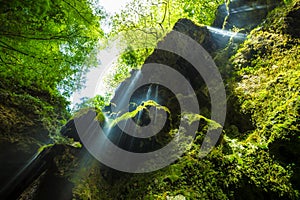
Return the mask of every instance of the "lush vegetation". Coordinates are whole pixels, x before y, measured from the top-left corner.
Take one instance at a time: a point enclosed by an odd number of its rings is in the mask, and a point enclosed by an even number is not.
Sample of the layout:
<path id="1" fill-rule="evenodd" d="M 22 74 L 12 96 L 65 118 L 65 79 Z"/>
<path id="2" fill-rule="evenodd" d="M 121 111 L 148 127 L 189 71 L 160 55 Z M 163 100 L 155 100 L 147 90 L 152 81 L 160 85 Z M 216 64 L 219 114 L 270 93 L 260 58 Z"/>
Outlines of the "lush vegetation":
<path id="1" fill-rule="evenodd" d="M 69 145 L 62 145 L 64 151 L 53 157 L 55 175 L 67 179 L 73 183 L 72 195 L 74 199 L 237 199 L 300 199 L 300 180 L 300 146 L 299 126 L 300 100 L 299 96 L 300 86 L 300 54 L 299 23 L 300 0 L 290 0 L 283 3 L 270 13 L 264 22 L 254 29 L 232 57 L 227 59 L 230 44 L 213 55 L 224 78 L 231 112 L 224 127 L 200 114 L 180 113 L 185 116 L 185 126 L 189 126 L 195 121 L 201 121 L 193 143 L 186 152 L 174 163 L 160 170 L 145 174 L 131 174 L 115 171 L 95 161 L 79 142 L 69 141 Z M 102 8 L 93 7 L 95 2 L 83 0 L 72 1 L 66 0 L 10 1 L 0 0 L 0 98 L 1 139 L 9 138 L 10 143 L 19 142 L 26 144 L 24 130 L 34 133 L 33 127 L 41 127 L 36 131 L 47 130 L 58 143 L 65 139 L 58 134 L 61 126 L 71 115 L 67 108 L 68 104 L 67 98 L 82 86 L 85 74 L 89 68 L 97 65 L 97 52 L 99 39 L 105 37 L 99 21 L 107 17 Z M 217 8 L 224 1 L 194 0 L 181 1 L 177 0 L 154 0 L 150 1 L 134 0 L 120 13 L 112 17 L 112 32 L 107 35 L 112 38 L 122 33 L 127 51 L 122 53 L 108 82 L 113 89 L 129 75 L 131 70 L 140 68 L 147 57 L 153 53 L 153 49 L 158 41 L 162 40 L 180 18 L 187 18 L 198 24 L 212 25 Z M 90 99 L 84 98 L 82 103 L 75 106 L 76 113 L 70 118 L 83 117 L 93 106 L 98 114 L 95 118 L 101 123 L 105 121 L 105 117 L 101 110 L 106 106 L 110 98 L 98 95 Z M 199 158 L 201 144 L 208 128 L 224 129 L 218 144 L 206 158 Z M 151 106 L 169 113 L 173 110 L 154 101 L 150 100 L 112 121 L 112 126 L 120 121 L 136 117 L 140 111 L 146 110 Z M 56 145 L 49 144 L 36 149 L 39 153 Z M 172 127 L 166 135 L 171 135 L 180 130 Z M 244 126 L 243 122 L 236 124 L 238 120 L 248 120 L 246 124 L 251 124 L 250 128 Z M 33 189 L 27 191 L 35 193 L 35 185 L 30 185 Z M 30 143 L 42 143 L 37 139 Z M 250 116 L 250 118 L 239 118 L 239 116 Z M 147 47 L 142 49 L 135 49 L 140 46 Z"/>
<path id="2" fill-rule="evenodd" d="M 222 143 L 203 159 L 199 159 L 198 155 L 201 141 L 207 128 L 206 124 L 197 134 L 193 145 L 190 150 L 175 163 L 161 170 L 148 174 L 127 174 L 95 167 L 93 172 L 75 188 L 76 193 L 80 198 L 117 199 L 280 199 L 299 199 L 299 169 L 298 165 L 299 145 L 299 62 L 299 37 L 293 32 L 291 14 L 299 8 L 299 1 L 292 1 L 278 8 L 271 13 L 264 24 L 253 30 L 247 40 L 229 62 L 223 61 L 233 69 L 226 81 L 228 85 L 229 98 L 233 98 L 236 104 L 237 111 L 251 116 L 251 120 L 254 126 L 251 130 L 241 131 L 233 124 L 228 124 L 224 127 L 225 134 Z M 109 174 L 102 179 L 94 180 L 95 172 L 98 177 L 101 170 Z M 93 190 L 94 184 L 98 185 L 97 189 Z M 99 188 L 103 189 L 100 193 Z M 216 58 L 220 59 L 217 54 Z"/>
<path id="3" fill-rule="evenodd" d="M 108 84 L 115 88 L 119 83 L 130 76 L 129 72 L 133 69 L 137 69 L 141 67 L 145 60 L 153 51 L 158 41 L 160 41 L 165 35 L 171 31 L 177 21 L 182 18 L 187 18 L 193 20 L 196 24 L 201 25 L 199 24 L 211 25 L 215 17 L 217 7 L 225 1 L 221 0 L 213 0 L 215 1 L 202 0 L 200 4 L 197 0 L 179 1 L 181 0 L 169 0 L 165 1 L 159 0 L 133 0 L 118 14 L 112 16 L 112 32 L 110 33 L 110 37 L 120 36 L 125 39 L 123 42 L 126 46 L 126 51 L 122 53 L 117 63 L 112 77 L 107 80 Z"/>
<path id="4" fill-rule="evenodd" d="M 92 51 L 103 33 L 100 27 L 100 19 L 104 18 L 105 14 L 101 9 L 92 9 L 90 2 L 83 0 L 74 2 L 66 0 L 57 0 L 21 1 L 15 0 L 11 1 L 1 0 L 0 17 L 0 53 L 1 101 L 3 113 L 16 113 L 9 116 L 4 114 L 5 121 L 11 120 L 14 127 L 14 123 L 20 121 L 25 124 L 32 123 L 32 119 L 39 121 L 43 121 L 45 126 L 53 131 L 58 128 L 56 122 L 67 117 L 66 107 L 68 104 L 66 98 L 70 96 L 74 90 L 79 89 L 84 81 L 84 74 L 89 68 L 96 65 L 96 59 Z M 28 113 L 32 116 L 26 120 L 26 114 L 23 118 L 24 113 Z M 10 112 L 4 110 L 18 108 Z M 5 127 L 10 126 L 7 123 Z"/>

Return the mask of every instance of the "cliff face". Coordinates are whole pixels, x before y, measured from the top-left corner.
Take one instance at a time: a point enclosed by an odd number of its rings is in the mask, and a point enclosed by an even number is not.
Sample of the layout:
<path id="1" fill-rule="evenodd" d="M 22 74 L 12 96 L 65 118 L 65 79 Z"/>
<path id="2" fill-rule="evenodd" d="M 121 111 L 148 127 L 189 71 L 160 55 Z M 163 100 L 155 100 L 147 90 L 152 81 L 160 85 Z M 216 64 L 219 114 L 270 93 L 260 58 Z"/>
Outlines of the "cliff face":
<path id="1" fill-rule="evenodd" d="M 206 26 L 198 26 L 186 19 L 179 20 L 173 29 L 187 35 L 202 45 L 215 61 L 226 85 L 227 105 L 227 117 L 223 129 L 223 135 L 212 152 L 204 158 L 199 158 L 201 144 L 208 128 L 211 106 L 210 97 L 202 77 L 187 60 L 170 52 L 156 50 L 147 59 L 145 63 L 158 63 L 170 66 L 187 78 L 195 91 L 200 109 L 200 115 L 196 117 L 200 122 L 192 147 L 174 163 L 160 170 L 144 174 L 132 174 L 120 172 L 107 167 L 94 160 L 85 148 L 77 149 L 67 146 L 58 145 L 45 149 L 28 169 L 41 173 L 30 182 L 23 182 L 27 189 L 20 187 L 21 199 L 69 199 L 73 198 L 80 199 L 280 199 L 298 199 L 300 187 L 299 178 L 300 171 L 299 122 L 300 117 L 299 88 L 300 67 L 299 62 L 299 19 L 300 1 L 295 0 L 286 5 L 278 3 L 282 1 L 255 0 L 251 1 L 238 0 L 230 2 L 219 7 L 217 17 L 212 27 Z M 138 152 L 147 152 L 161 148 L 171 140 L 178 125 L 180 116 L 177 97 L 184 98 L 157 84 L 148 84 L 135 91 L 130 99 L 129 112 L 123 111 L 124 119 L 131 118 L 140 126 L 146 125 L 150 122 L 149 111 L 151 106 L 160 109 L 168 108 L 167 124 L 153 139 L 137 139 L 125 134 L 117 126 L 112 129 L 114 134 L 109 138 L 123 149 Z M 131 84 L 138 77 L 139 71 L 133 71 L 132 76 L 119 86 L 110 106 L 105 108 L 106 115 L 116 119 L 121 118 L 113 110 L 114 103 L 121 101 Z M 72 119 L 62 130 L 62 134 L 72 138 L 76 141 L 80 141 Z M 87 130 L 96 116 L 94 110 L 78 118 L 86 122 Z M 7 106 L 3 115 L 17 115 L 17 109 Z M 34 147 L 24 160 L 36 151 L 37 147 Z M 189 119 L 184 126 L 194 123 L 193 119 Z M 20 154 L 24 147 L 20 150 L 8 155 Z M 10 159 L 4 153 L 3 160 Z M 144 102 L 143 107 L 136 106 Z M 101 126 L 105 127 L 105 123 L 100 122 Z M 11 148 L 11 141 L 6 145 Z M 36 170 L 39 165 L 44 166 Z M 29 174 L 23 176 L 34 177 Z M 157 121 L 162 116 L 157 116 Z"/>
<path id="2" fill-rule="evenodd" d="M 23 87 L 19 87 L 12 82 L 8 84 L 9 80 L 1 81 L 0 86 L 0 162 L 1 163 L 0 168 L 0 198 L 5 199 L 7 194 L 12 192 L 15 185 L 24 185 L 19 188 L 25 189 L 28 185 L 26 180 L 31 180 L 27 176 L 35 178 L 36 167 L 32 172 L 34 174 L 21 175 L 25 170 L 33 161 L 37 155 L 40 147 L 53 142 L 50 136 L 55 127 L 53 126 L 59 124 L 58 118 L 62 119 L 68 115 L 66 111 L 66 101 L 62 98 L 53 97 L 48 93 L 39 89 L 32 85 L 27 88 Z M 15 194 L 15 199 L 21 191 Z M 44 163 L 38 162 L 38 166 Z"/>
<path id="3" fill-rule="evenodd" d="M 100 169 L 103 173 L 103 180 L 91 182 L 91 177 L 84 180 L 91 186 L 95 184 L 104 189 L 99 193 L 89 187 L 81 188 L 76 187 L 77 195 L 82 196 L 85 190 L 96 192 L 98 199 L 251 199 L 297 199 L 299 187 L 298 177 L 299 149 L 298 141 L 299 129 L 299 80 L 295 77 L 299 77 L 299 50 L 299 36 L 292 30 L 297 29 L 295 16 L 299 9 L 299 1 L 294 1 L 287 5 L 281 5 L 273 11 L 279 1 L 234 1 L 220 7 L 218 16 L 214 24 L 217 27 L 197 26 L 187 19 L 181 19 L 175 25 L 174 30 L 184 33 L 200 43 L 210 54 L 214 59 L 221 73 L 226 86 L 227 100 L 227 118 L 224 127 L 224 136 L 217 147 L 205 158 L 199 159 L 198 155 L 206 128 L 206 122 L 200 120 L 200 125 L 192 148 L 177 161 L 171 165 L 158 171 L 146 174 L 128 174 L 115 171 L 111 169 Z M 206 91 L 206 87 L 202 78 L 185 59 L 171 53 L 159 50 L 155 50 L 153 54 L 147 59 L 145 63 L 161 63 L 172 67 L 188 78 L 196 92 L 202 116 L 210 117 L 210 99 Z M 158 93 L 161 98 L 157 102 L 170 108 L 176 108 L 177 102 L 173 100 L 176 95 L 172 94 L 164 88 L 158 86 Z M 136 91 L 130 101 L 134 104 L 141 103 L 141 99 L 150 94 L 150 99 L 154 99 L 156 93 L 150 92 L 156 86 L 146 85 Z M 122 98 L 138 72 L 134 71 L 131 78 L 120 85 L 112 102 L 117 102 L 118 98 Z M 171 127 L 176 127 L 176 120 L 173 120 Z M 173 109 L 175 119 L 178 113 Z M 126 141 L 121 146 L 126 149 Z M 146 113 L 142 120 L 148 119 Z M 111 108 L 109 107 L 104 111 L 109 112 Z M 125 136 L 124 141 L 130 137 Z M 137 109 L 131 106 L 131 110 Z"/>
<path id="4" fill-rule="evenodd" d="M 280 1 L 274 1 L 271 3 L 267 1 L 235 1 L 219 6 L 217 17 L 213 25 L 216 27 L 204 26 L 198 26 L 188 19 L 180 19 L 172 29 L 188 36 L 201 45 L 210 55 L 216 63 L 223 78 L 228 79 L 232 77 L 233 68 L 230 64 L 229 59 L 237 50 L 240 44 L 244 42 L 250 31 L 260 23 L 264 21 L 268 13 L 278 5 Z M 188 80 L 196 94 L 200 110 L 200 114 L 208 118 L 211 116 L 211 98 L 204 80 L 202 76 L 188 60 L 174 53 L 157 48 L 146 60 L 145 64 L 157 63 L 168 66 L 177 71 Z M 177 99 L 183 93 L 173 93 L 167 88 L 160 86 L 158 82 L 142 86 L 135 91 L 130 100 L 130 105 L 140 105 L 142 101 L 153 100 L 162 105 L 167 107 L 171 111 L 172 123 L 168 126 L 175 127 L 179 126 L 181 114 L 179 109 L 180 105 Z M 112 108 L 106 108 L 106 112 L 111 116 L 114 111 L 114 106 L 119 107 L 120 102 L 123 102 L 124 96 L 128 96 L 133 88 L 133 83 L 137 84 L 142 81 L 145 81 L 145 77 L 149 75 L 142 71 L 133 71 L 131 77 L 123 82 L 116 90 L 114 98 L 111 100 Z M 254 129 L 249 114 L 239 112 L 235 103 L 236 99 L 229 97 L 226 126 L 235 125 L 241 133 Z M 129 136 L 123 136 L 124 132 L 116 128 L 114 135 L 122 135 L 121 143 L 124 143 L 122 148 L 126 148 L 126 141 L 135 141 L 136 139 Z M 147 77 L 146 81 L 150 82 L 157 79 L 165 80 L 168 75 L 152 70 L 154 75 Z M 170 32 L 157 46 L 164 46 L 172 34 Z M 143 112 L 139 112 L 142 116 L 141 121 L 147 120 L 146 108 Z M 137 108 L 133 106 L 128 106 L 130 111 Z M 155 88 L 159 98 L 155 97 Z M 191 54 L 194 50 L 186 49 Z M 163 130 L 162 134 L 169 131 Z M 228 87 L 228 93 L 232 93 Z M 148 141 L 142 140 L 143 144 Z M 137 115 L 135 121 L 139 120 Z"/>

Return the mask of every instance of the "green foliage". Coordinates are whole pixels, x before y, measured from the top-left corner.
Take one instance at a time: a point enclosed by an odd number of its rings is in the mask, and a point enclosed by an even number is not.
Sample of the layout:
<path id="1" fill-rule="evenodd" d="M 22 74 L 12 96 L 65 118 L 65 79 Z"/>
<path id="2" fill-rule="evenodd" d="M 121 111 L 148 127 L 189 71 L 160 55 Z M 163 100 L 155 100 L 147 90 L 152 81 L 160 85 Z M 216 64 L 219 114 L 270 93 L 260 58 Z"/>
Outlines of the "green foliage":
<path id="1" fill-rule="evenodd" d="M 95 97 L 89 98 L 85 97 L 81 99 L 83 101 L 80 103 L 75 105 L 74 109 L 73 107 L 74 112 L 76 112 L 80 110 L 81 109 L 85 108 L 89 108 L 93 107 L 99 110 L 101 110 L 104 106 L 108 104 L 108 96 L 104 97 L 100 95 L 96 95 Z"/>
<path id="2" fill-rule="evenodd" d="M 65 123 L 65 119 L 69 117 L 66 108 L 68 104 L 66 97 L 69 97 L 73 91 L 81 87 L 81 84 L 84 80 L 84 73 L 90 67 L 94 66 L 96 62 L 93 50 L 99 39 L 103 34 L 98 21 L 106 15 L 101 10 L 92 9 L 89 1 L 83 0 L 74 1 L 64 0 L 43 0 L 31 1 L 27 0 L 23 1 L 13 0 L 11 1 L 1 0 L 0 17 L 0 88 L 1 104 L 10 107 L 16 108 L 21 115 L 30 115 L 27 124 L 38 123 L 42 122 L 51 134 L 55 135 L 62 124 Z"/>
<path id="3" fill-rule="evenodd" d="M 112 17 L 113 30 L 110 35 L 113 36 L 117 34 L 122 36 L 124 44 L 128 49 L 124 52 L 123 52 L 115 68 L 115 72 L 112 76 L 114 78 L 109 78 L 108 83 L 114 87 L 129 76 L 129 72 L 133 69 L 140 68 L 145 60 L 153 51 L 159 41 L 169 32 L 170 32 L 176 22 L 181 18 L 187 18 L 192 20 L 196 23 L 210 25 L 213 21 L 215 16 L 215 12 L 217 8 L 224 0 L 214 0 L 216 1 L 203 0 L 199 1 L 193 0 L 186 1 L 172 0 L 163 1 L 159 0 L 133 0 L 123 9 L 121 13 Z"/>
<path id="4" fill-rule="evenodd" d="M 285 4 L 289 4 L 292 3 L 293 0 L 283 0 Z"/>
<path id="5" fill-rule="evenodd" d="M 73 117 L 74 118 L 81 116 L 87 113 L 88 111 L 93 110 L 97 113 L 96 118 L 99 122 L 103 122 L 105 121 L 105 117 L 102 111 L 102 110 L 104 107 L 104 106 L 108 105 L 109 101 L 109 96 L 106 96 L 104 97 L 100 95 L 96 95 L 95 97 L 91 98 L 83 98 L 81 103 L 80 104 L 76 104 L 74 108 L 72 109 Z"/>
<path id="6" fill-rule="evenodd" d="M 113 89 L 117 87 L 118 85 L 119 84 L 127 78 L 130 77 L 130 71 L 136 69 L 140 69 L 142 66 L 146 58 L 153 52 L 152 48 L 139 49 L 135 49 L 130 45 L 126 48 L 125 52 L 122 53 L 118 59 L 116 64 L 111 70 L 113 73 L 108 76 L 105 80 L 106 84 L 110 86 L 109 87 Z"/>
<path id="7" fill-rule="evenodd" d="M 60 1 L 50 1 L 46 0 L 32 1 L 16 1 L 5 2 L 3 7 L 1 7 L 0 23 L 2 27 L 0 31 L 0 55 L 1 79 L 5 80 L 9 80 L 10 86 L 25 87 L 29 87 L 33 85 L 41 90 L 49 91 L 56 90 L 58 85 L 63 89 L 66 95 L 71 93 L 77 87 L 83 71 L 86 70 L 85 63 L 86 57 L 91 51 L 102 32 L 99 28 L 99 17 L 94 16 L 87 2 L 83 0 L 73 3 L 66 0 Z"/>
<path id="8" fill-rule="evenodd" d="M 181 18 L 187 18 L 193 21 L 198 24 L 204 24 L 208 25 L 212 24 L 215 16 L 215 12 L 217 8 L 220 4 L 224 2 L 219 0 L 213 1 L 202 0 L 201 2 L 193 0 L 185 1 L 170 0 L 166 1 L 156 0 L 149 0 L 145 1 L 135 0 L 128 4 L 122 12 L 113 17 L 113 24 L 115 32 L 125 31 L 134 31 L 133 33 L 138 36 L 141 31 L 145 37 L 141 38 L 137 38 L 141 41 L 144 39 L 154 37 L 157 41 L 163 37 L 171 30 L 176 22 Z M 130 35 L 130 37 L 134 37 L 134 35 Z"/>

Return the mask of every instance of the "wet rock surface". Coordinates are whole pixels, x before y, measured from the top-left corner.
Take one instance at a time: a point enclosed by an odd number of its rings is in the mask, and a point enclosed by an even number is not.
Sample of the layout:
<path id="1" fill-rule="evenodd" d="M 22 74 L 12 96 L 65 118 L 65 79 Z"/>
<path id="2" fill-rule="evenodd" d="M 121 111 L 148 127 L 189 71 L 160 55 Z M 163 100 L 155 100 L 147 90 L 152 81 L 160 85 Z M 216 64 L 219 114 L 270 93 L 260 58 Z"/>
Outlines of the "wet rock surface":
<path id="1" fill-rule="evenodd" d="M 174 25 L 174 30 L 187 35 L 202 45 L 207 52 L 213 57 L 216 57 L 217 64 L 221 72 L 224 71 L 224 65 L 235 52 L 240 44 L 245 41 L 248 32 L 264 20 L 268 12 L 277 6 L 280 1 L 273 1 L 271 2 L 262 0 L 260 1 L 233 1 L 227 4 L 221 5 L 218 10 L 217 17 L 212 27 L 206 26 L 198 26 L 188 19 L 181 19 Z M 202 115 L 206 117 L 210 117 L 209 111 L 211 107 L 210 104 L 210 97 L 202 77 L 190 63 L 183 58 L 170 52 L 159 49 L 155 49 L 153 53 L 146 59 L 145 64 L 150 63 L 157 63 L 169 66 L 177 71 L 185 77 L 190 83 L 196 93 Z M 172 115 L 172 127 L 178 126 L 179 105 L 175 100 L 178 94 L 174 94 L 165 88 L 159 86 L 158 90 L 159 96 L 159 104 L 166 106 L 171 110 Z M 111 104 L 118 107 L 124 96 L 129 95 L 133 87 L 134 83 L 143 78 L 143 67 L 141 75 L 139 71 L 133 71 L 131 77 L 123 82 L 117 89 Z M 236 112 L 234 101 L 228 103 L 230 104 L 228 114 L 232 117 L 229 123 L 227 119 L 227 124 L 235 124 L 240 131 L 247 131 L 252 129 L 251 122 L 248 116 Z M 134 94 L 129 104 L 139 105 L 143 101 L 144 101 L 150 86 L 146 85 L 137 90 Z M 122 135 L 122 147 L 126 149 L 126 145 L 129 141 L 137 139 L 128 139 L 129 135 L 117 128 L 113 134 Z M 217 56 L 221 51 L 223 55 L 220 60 Z M 107 108 L 105 112 L 112 113 L 111 108 Z M 165 39 L 160 42 L 161 46 L 168 37 L 168 34 Z M 147 121 L 146 114 L 141 120 Z M 159 72 L 152 71 L 158 76 Z M 160 78 L 164 80 L 163 73 Z M 129 108 L 126 104 L 126 109 Z M 132 108 L 128 110 L 134 110 Z"/>
<path id="2" fill-rule="evenodd" d="M 280 1 L 268 1 L 262 0 L 260 1 L 233 1 L 229 3 L 221 5 L 218 10 L 217 17 L 212 27 L 204 26 L 198 26 L 188 19 L 181 19 L 174 25 L 174 30 L 190 36 L 194 40 L 201 44 L 208 53 L 213 57 L 217 56 L 220 51 L 226 52 L 222 59 L 215 58 L 218 66 L 221 72 L 224 64 L 235 51 L 238 47 L 246 38 L 246 33 L 263 21 L 269 11 L 277 6 Z M 169 90 L 161 86 L 149 85 L 144 85 L 132 93 L 135 84 L 142 79 L 143 75 L 140 71 L 132 71 L 130 78 L 121 83 L 115 92 L 115 95 L 111 101 L 111 105 L 106 107 L 103 112 L 111 119 L 118 117 L 127 112 L 131 112 L 144 102 L 148 100 L 153 100 L 163 106 L 169 108 L 171 112 L 172 124 L 169 123 L 161 133 L 168 131 L 168 127 L 174 127 L 178 126 L 180 112 L 177 99 L 178 94 L 174 94 Z M 150 63 L 157 63 L 167 65 L 181 73 L 191 84 L 196 93 L 202 115 L 209 117 L 210 103 L 210 97 L 206 90 L 206 87 L 202 77 L 193 67 L 190 63 L 183 58 L 170 52 L 157 49 L 146 59 L 145 64 Z M 129 135 L 123 131 L 118 126 L 114 126 L 107 135 L 115 144 L 124 149 L 139 152 L 145 152 L 154 150 L 160 147 L 154 138 L 148 139 L 139 139 Z M 245 132 L 252 129 L 252 123 L 249 117 L 237 112 L 234 98 L 228 105 L 228 115 L 231 117 L 227 124 L 234 124 L 240 131 Z M 62 130 L 63 135 L 73 138 L 76 141 L 81 141 L 75 129 L 74 122 L 72 119 Z M 136 116 L 132 118 L 136 123 L 143 126 L 151 122 L 148 110 L 142 110 Z M 123 102 L 124 96 L 132 95 L 127 106 L 127 102 Z M 122 107 L 121 114 L 114 112 L 117 107 Z M 101 125 L 105 130 L 105 123 Z M 151 91 L 152 87 L 157 87 Z M 142 149 L 140 144 L 144 144 Z M 165 78 L 162 75 L 161 79 Z M 136 146 L 136 149 L 131 146 Z M 155 97 L 157 94 L 159 98 Z"/>

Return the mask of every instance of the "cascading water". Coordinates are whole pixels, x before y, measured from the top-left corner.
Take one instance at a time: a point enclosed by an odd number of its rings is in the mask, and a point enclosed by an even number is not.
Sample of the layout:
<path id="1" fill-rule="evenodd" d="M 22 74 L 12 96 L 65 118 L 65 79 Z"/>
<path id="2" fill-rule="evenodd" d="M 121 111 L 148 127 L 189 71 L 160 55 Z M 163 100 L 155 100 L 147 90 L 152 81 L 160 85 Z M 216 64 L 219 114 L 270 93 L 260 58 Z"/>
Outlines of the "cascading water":
<path id="1" fill-rule="evenodd" d="M 118 88 L 123 88 L 120 93 L 116 94 L 112 101 L 112 102 L 116 104 L 114 110 L 110 113 L 115 113 L 113 117 L 106 115 L 107 119 L 104 131 L 107 137 L 116 145 L 124 149 L 134 151 L 140 151 L 136 148 L 139 148 L 141 143 L 145 143 L 146 139 L 142 139 L 131 136 L 132 134 L 137 135 L 138 127 L 141 126 L 147 125 L 148 120 L 153 120 L 154 124 L 157 119 L 157 115 L 158 111 L 156 107 L 151 109 L 155 109 L 153 115 L 149 116 L 148 110 L 144 109 L 140 110 L 134 117 L 122 120 L 124 125 L 123 128 L 117 125 L 111 126 L 110 122 L 117 119 L 124 114 L 128 112 L 131 112 L 138 108 L 138 106 L 145 105 L 145 101 L 146 102 L 150 100 L 157 102 L 158 100 L 158 94 L 159 86 L 153 84 L 145 85 L 133 92 L 137 83 L 142 76 L 140 72 L 136 71 L 137 72 L 133 72 L 132 76 L 129 81 L 128 81 Z M 133 127 L 129 133 L 124 130 L 129 126 L 129 120 L 133 120 L 137 126 Z M 132 95 L 129 103 L 124 97 L 124 95 Z M 154 146 L 149 143 L 149 147 Z M 153 140 L 148 138 L 147 140 L 151 140 L 153 143 Z"/>
<path id="2" fill-rule="evenodd" d="M 150 100 L 151 96 L 152 88 L 152 84 L 150 84 L 148 88 L 147 95 L 146 96 L 146 100 L 145 98 L 146 102 L 148 100 Z"/>
<path id="3" fill-rule="evenodd" d="M 154 101 L 157 102 L 158 102 L 158 85 L 156 85 L 155 88 L 155 92 Z M 156 123 L 157 115 L 157 111 L 158 111 L 156 107 L 155 109 L 154 122 L 155 123 Z"/>
<path id="4" fill-rule="evenodd" d="M 227 47 L 229 45 L 234 43 L 236 44 L 240 44 L 246 39 L 247 35 L 248 34 L 243 33 L 235 32 L 218 28 L 207 26 L 206 27 L 207 29 L 210 33 L 211 37 L 215 43 L 215 44 L 217 48 L 215 49 L 223 49 Z"/>
<path id="5" fill-rule="evenodd" d="M 230 12 L 231 14 L 235 14 L 240 13 L 249 12 L 257 10 L 262 10 L 267 8 L 271 6 L 269 5 L 260 5 L 250 6 L 244 5 L 246 6 L 242 6 L 237 9 L 231 9 Z"/>
<path id="6" fill-rule="evenodd" d="M 141 97 L 143 98 L 139 99 L 138 104 L 139 102 L 141 103 L 145 102 L 149 100 L 153 100 L 152 89 L 153 85 L 151 83 L 148 87 L 147 92 L 145 98 Z M 144 118 L 142 118 L 145 111 L 143 110 L 142 110 L 138 112 L 136 119 L 136 124 L 140 125 L 144 125 L 142 123 L 143 119 Z M 135 145 L 133 144 L 137 144 L 136 139 L 135 137 L 130 137 L 129 148 L 131 150 L 135 148 Z M 135 127 L 133 131 L 136 133 L 137 129 L 137 127 Z M 156 117 L 156 113 L 154 117 L 155 119 Z M 126 121 L 126 125 L 128 120 L 128 118 Z M 124 133 L 122 130 L 122 134 Z"/>
<path id="7" fill-rule="evenodd" d="M 116 107 L 114 109 L 113 116 L 110 116 L 106 115 L 106 123 L 104 127 L 104 131 L 107 137 L 117 145 L 120 146 L 124 145 L 124 138 L 123 140 L 125 133 L 120 129 L 115 128 L 117 127 L 111 127 L 109 122 L 118 117 L 119 117 L 126 112 L 128 112 L 128 109 L 129 105 L 127 105 L 126 99 L 122 97 L 130 95 L 135 87 L 136 82 L 140 79 L 141 75 L 141 71 L 140 70 L 138 71 L 134 71 L 130 80 L 130 82 L 123 82 L 116 90 L 115 95 L 112 100 L 111 102 L 115 104 Z M 127 124 L 127 119 L 125 122 L 125 128 Z M 124 87 L 126 87 L 126 90 L 124 90 Z"/>
<path id="8" fill-rule="evenodd" d="M 126 96 L 127 96 L 132 93 L 136 83 L 140 78 L 142 73 L 141 73 L 140 69 L 139 71 L 135 71 L 134 75 L 133 73 L 133 78 L 129 81 L 131 81 L 125 91 L 124 90 L 119 93 L 118 90 L 116 91 L 115 96 L 112 101 L 113 102 L 117 102 L 115 110 L 118 111 L 118 116 L 119 116 L 123 113 L 127 111 L 128 111 L 128 107 L 127 103 L 123 97 Z"/>
<path id="9" fill-rule="evenodd" d="M 217 35 L 225 37 L 232 37 L 236 38 L 245 39 L 247 35 L 246 34 L 234 32 L 226 30 L 221 29 L 208 26 L 206 26 L 209 31 L 214 34 Z"/>

